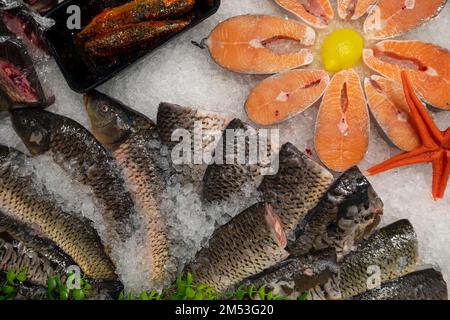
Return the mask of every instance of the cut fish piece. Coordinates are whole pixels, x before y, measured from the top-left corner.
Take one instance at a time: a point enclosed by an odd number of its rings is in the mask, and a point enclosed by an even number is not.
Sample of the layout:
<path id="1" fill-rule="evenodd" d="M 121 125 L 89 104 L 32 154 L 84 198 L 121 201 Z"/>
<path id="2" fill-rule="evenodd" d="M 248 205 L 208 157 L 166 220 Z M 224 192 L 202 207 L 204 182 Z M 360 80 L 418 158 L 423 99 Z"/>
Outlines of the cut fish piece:
<path id="1" fill-rule="evenodd" d="M 208 246 L 203 247 L 196 255 L 195 259 L 185 268 L 192 273 L 194 281 L 210 287 L 219 292 L 223 292 L 227 288 L 284 260 L 289 254 L 285 251 L 286 241 L 286 236 L 282 227 L 280 219 L 271 206 L 262 202 L 247 209 L 216 230 L 209 241 Z"/>
<path id="2" fill-rule="evenodd" d="M 317 28 L 327 28 L 329 23 L 334 17 L 334 12 L 329 0 L 275 0 L 276 3 L 286 10 L 294 14 L 300 18 L 307 23 Z"/>
<path id="3" fill-rule="evenodd" d="M 354 20 L 358 19 L 364 15 L 369 12 L 373 5 L 379 1 L 377 0 L 338 0 L 337 7 L 338 13 L 341 19 Z"/>
<path id="4" fill-rule="evenodd" d="M 327 248 L 335 248 L 338 255 L 339 260 L 352 251 L 353 247 L 362 241 L 373 232 L 381 220 L 384 208 L 384 204 L 367 179 L 357 167 L 353 167 L 338 178 L 323 196 L 317 206 L 308 212 L 306 216 L 298 225 L 295 231 L 295 241 L 288 243 L 288 250 L 291 255 L 300 256 Z"/>
<path id="5" fill-rule="evenodd" d="M 438 14 L 445 5 L 447 0 L 380 0 L 377 4 L 373 6 L 364 24 L 364 30 L 368 38 L 373 39 L 385 39 L 398 36 L 410 31 L 429 20 Z"/>
<path id="6" fill-rule="evenodd" d="M 253 89 L 247 101 L 245 106 L 248 117 L 255 123 L 261 125 L 270 125 L 282 122 L 291 118 L 304 111 L 316 102 L 323 94 L 330 81 L 329 74 L 321 70 L 295 70 L 285 73 L 273 76 L 263 81 Z"/>
<path id="7" fill-rule="evenodd" d="M 305 47 L 314 45 L 315 40 L 315 30 L 299 22 L 279 17 L 264 15 L 244 15 L 231 18 L 221 23 L 214 29 L 205 43 L 210 50 L 212 58 L 221 66 L 235 72 L 251 74 L 271 74 L 289 70 L 312 63 L 313 56 L 310 50 Z"/>
<path id="8" fill-rule="evenodd" d="M 365 98 L 358 74 L 352 70 L 346 70 L 336 73 L 325 93 L 319 112 L 316 125 L 315 142 L 316 150 L 321 161 L 330 169 L 338 172 L 342 172 L 359 163 L 364 157 L 368 149 L 369 135 L 369 116 Z"/>
<path id="9" fill-rule="evenodd" d="M 363 55 L 364 62 L 368 67 L 386 77 L 401 83 L 401 71 L 408 71 L 408 76 L 411 81 L 414 88 L 423 100 L 434 107 L 445 110 L 450 110 L 450 53 L 447 49 L 431 44 L 418 41 L 401 41 L 387 40 L 376 44 L 373 48 L 364 50 Z"/>
<path id="10" fill-rule="evenodd" d="M 410 110 L 406 101 L 402 86 L 396 82 L 373 74 L 372 78 L 366 78 L 364 85 L 370 111 L 388 139 L 398 148 L 405 151 L 410 151 L 420 146 L 421 141 L 410 118 Z"/>

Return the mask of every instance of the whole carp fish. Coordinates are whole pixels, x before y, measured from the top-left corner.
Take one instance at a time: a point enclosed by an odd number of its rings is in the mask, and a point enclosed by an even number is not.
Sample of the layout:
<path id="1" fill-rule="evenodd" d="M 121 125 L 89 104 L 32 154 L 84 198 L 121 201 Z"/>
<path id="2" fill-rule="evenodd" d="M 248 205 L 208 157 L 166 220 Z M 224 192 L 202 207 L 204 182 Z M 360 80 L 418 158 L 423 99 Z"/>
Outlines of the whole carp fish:
<path id="1" fill-rule="evenodd" d="M 28 159 L 19 151 L 0 145 L 0 209 L 9 216 L 31 227 L 42 236 L 51 240 L 68 255 L 69 255 L 88 277 L 98 280 L 116 280 L 115 267 L 105 252 L 101 241 L 90 221 L 74 213 L 65 212 L 59 205 L 55 198 L 35 177 Z"/>
<path id="2" fill-rule="evenodd" d="M 268 204 L 259 203 L 239 214 L 226 224 L 218 228 L 213 234 L 208 245 L 199 251 L 192 262 L 186 269 L 192 273 L 194 281 L 208 286 L 220 292 L 252 275 L 257 274 L 283 260 L 289 255 L 284 249 L 286 245 L 286 237 L 279 217 Z"/>
<path id="3" fill-rule="evenodd" d="M 354 167 L 343 174 L 331 187 L 322 198 L 317 206 L 308 213 L 300 223 L 295 231 L 295 242 L 290 244 L 288 248 L 289 252 L 296 255 L 302 255 L 312 251 L 323 249 L 329 247 L 335 247 L 338 253 L 339 260 L 350 251 L 354 245 L 370 234 L 371 232 L 378 224 L 383 211 L 383 203 L 374 190 L 367 179 L 364 177 L 358 168 Z"/>
<path id="4" fill-rule="evenodd" d="M 95 197 L 103 212 L 105 219 L 114 238 L 118 237 L 122 241 L 130 236 L 132 229 L 132 223 L 131 219 L 134 212 L 134 205 L 130 195 L 124 185 L 124 181 L 120 174 L 120 170 L 110 154 L 88 130 L 75 121 L 66 117 L 42 110 L 33 108 L 16 110 L 12 111 L 12 121 L 14 128 L 32 155 L 50 154 L 55 162 L 57 163 L 76 180 L 91 187 Z"/>
<path id="5" fill-rule="evenodd" d="M 93 133 L 98 140 L 112 153 L 122 171 L 126 183 L 139 212 L 147 225 L 146 232 L 148 251 L 148 256 L 151 266 L 151 280 L 154 285 L 165 285 L 172 281 L 176 271 L 174 258 L 169 254 L 170 244 L 169 233 L 166 216 L 161 209 L 161 204 L 165 188 L 164 177 L 161 168 L 160 142 L 155 124 L 145 116 L 133 110 L 116 100 L 96 91 L 91 91 L 84 98 Z"/>

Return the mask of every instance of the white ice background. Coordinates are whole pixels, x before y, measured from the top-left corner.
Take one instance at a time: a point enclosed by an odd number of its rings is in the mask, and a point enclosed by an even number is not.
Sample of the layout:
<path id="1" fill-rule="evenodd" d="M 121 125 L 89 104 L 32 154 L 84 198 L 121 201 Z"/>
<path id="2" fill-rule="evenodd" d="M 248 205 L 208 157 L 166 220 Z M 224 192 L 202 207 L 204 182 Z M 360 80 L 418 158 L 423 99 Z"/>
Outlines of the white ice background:
<path id="1" fill-rule="evenodd" d="M 217 14 L 162 48 L 153 52 L 145 58 L 99 88 L 99 90 L 111 95 L 155 120 L 158 104 L 162 101 L 197 107 L 206 110 L 227 112 L 243 120 L 247 119 L 243 106 L 250 90 L 265 77 L 236 74 L 223 69 L 214 63 L 207 50 L 202 50 L 191 44 L 191 40 L 199 41 L 208 35 L 216 24 L 232 16 L 243 14 L 272 14 L 285 16 L 286 12 L 281 9 L 271 0 L 222 0 L 222 5 Z M 444 200 L 436 202 L 431 197 L 431 182 L 432 172 L 430 164 L 399 169 L 369 178 L 385 205 L 383 225 L 405 218 L 411 221 L 417 232 L 420 244 L 420 253 L 423 263 L 439 266 L 448 281 L 450 280 L 450 189 Z M 181 249 L 175 251 L 185 260 L 194 253 L 213 230 L 215 221 L 199 208 L 199 199 L 190 196 L 190 190 L 175 190 L 171 193 L 176 199 L 173 204 L 176 217 L 176 234 L 187 249 Z M 101 225 L 101 220 L 88 196 L 76 197 L 84 187 L 72 183 L 47 157 L 37 160 L 38 175 L 42 176 L 51 190 L 57 192 L 72 206 L 80 208 L 85 215 L 94 219 L 97 226 Z M 47 86 L 51 87 L 56 96 L 56 104 L 48 110 L 70 117 L 88 127 L 87 117 L 82 102 L 82 96 L 70 90 L 55 63 L 50 60 L 43 69 Z M 291 141 L 301 150 L 309 149 L 314 150 L 313 135 L 317 106 L 279 126 L 282 131 L 282 142 Z M 447 5 L 438 17 L 402 38 L 428 41 L 450 49 L 450 5 Z M 126 248 L 119 249 L 119 271 L 127 287 L 140 288 L 143 269 L 140 253 L 142 248 L 137 241 L 130 241 Z M 369 153 L 360 168 L 364 170 L 400 152 L 387 144 L 372 125 Z M 12 128 L 8 117 L 0 120 L 0 143 L 26 151 Z M 444 129 L 450 126 L 450 112 L 434 113 L 437 123 Z"/>

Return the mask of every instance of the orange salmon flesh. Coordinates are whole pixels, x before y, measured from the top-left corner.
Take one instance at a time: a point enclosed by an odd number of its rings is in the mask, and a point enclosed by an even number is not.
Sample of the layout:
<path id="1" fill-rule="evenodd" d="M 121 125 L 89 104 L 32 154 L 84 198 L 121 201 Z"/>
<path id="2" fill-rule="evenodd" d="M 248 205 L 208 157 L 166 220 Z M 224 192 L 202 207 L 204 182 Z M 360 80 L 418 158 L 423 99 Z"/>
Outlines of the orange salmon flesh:
<path id="1" fill-rule="evenodd" d="M 315 30 L 297 21 L 274 16 L 260 15 L 244 15 L 231 18 L 219 24 L 212 32 L 206 42 L 212 57 L 218 64 L 227 69 L 238 73 L 255 74 L 272 74 L 307 65 L 313 62 L 313 53 L 307 48 L 315 44 Z"/>
<path id="2" fill-rule="evenodd" d="M 410 31 L 437 15 L 444 6 L 447 0 L 380 0 L 372 8 L 364 24 L 364 30 L 367 36 L 371 39 L 376 39 L 380 40 L 398 36 Z"/>
<path id="3" fill-rule="evenodd" d="M 315 137 L 315 144 L 317 153 L 322 162 L 330 169 L 337 172 L 343 172 L 356 165 L 362 161 L 368 149 L 370 125 L 369 122 L 369 115 L 364 94 L 358 74 L 352 70 L 345 70 L 335 74 L 324 95 L 317 119 Z"/>
<path id="4" fill-rule="evenodd" d="M 420 146 L 421 142 L 410 117 L 410 110 L 405 97 L 402 86 L 398 83 L 379 76 L 374 75 L 370 78 L 365 79 L 364 85 L 369 107 L 372 114 L 379 125 L 389 140 L 391 142 L 400 149 L 404 151 L 410 151 Z"/>
<path id="5" fill-rule="evenodd" d="M 291 118 L 307 109 L 320 99 L 329 83 L 329 76 L 327 72 L 320 70 L 295 70 L 273 76 L 263 81 L 254 88 L 250 94 L 245 106 L 248 117 L 255 123 L 261 125 L 271 125 L 279 123 Z"/>
<path id="6" fill-rule="evenodd" d="M 334 13 L 333 8 L 329 0 L 274 0 L 279 6 L 295 15 L 301 19 L 305 22 L 316 28 L 324 28 L 328 27 L 329 22 L 334 18 Z"/>
<path id="7" fill-rule="evenodd" d="M 410 79 L 414 88 L 423 100 L 434 107 L 445 110 L 450 110 L 450 71 L 448 66 L 450 65 L 450 54 L 448 50 L 435 45 L 418 41 L 403 41 L 387 40 L 376 44 L 372 49 L 365 49 L 363 53 L 363 59 L 366 65 L 371 69 L 390 79 L 401 83 L 401 71 L 407 71 L 409 79 Z"/>

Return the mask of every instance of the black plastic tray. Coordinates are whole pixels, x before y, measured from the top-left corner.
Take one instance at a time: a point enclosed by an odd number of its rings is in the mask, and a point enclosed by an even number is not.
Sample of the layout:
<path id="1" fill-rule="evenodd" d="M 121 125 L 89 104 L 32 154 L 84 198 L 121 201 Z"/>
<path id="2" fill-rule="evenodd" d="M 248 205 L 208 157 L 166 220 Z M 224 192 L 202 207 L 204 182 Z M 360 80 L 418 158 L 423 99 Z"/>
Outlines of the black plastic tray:
<path id="1" fill-rule="evenodd" d="M 184 29 L 178 33 L 162 40 L 158 43 L 145 50 L 107 65 L 95 65 L 87 63 L 81 56 L 79 50 L 75 48 L 74 40 L 74 36 L 80 30 L 69 30 L 66 25 L 66 21 L 69 16 L 67 13 L 67 7 L 71 5 L 76 5 L 80 7 L 81 11 L 82 28 L 87 25 L 93 16 L 88 14 L 89 10 L 86 7 L 87 0 L 68 0 L 63 2 L 46 14 L 46 17 L 53 19 L 57 23 L 53 27 L 45 32 L 44 36 L 50 51 L 53 56 L 71 89 L 80 93 L 85 93 L 104 83 L 135 62 L 149 53 L 171 40 L 178 35 L 190 29 L 209 17 L 216 13 L 220 5 L 221 0 L 197 0 L 195 7 L 195 16 L 192 22 Z"/>

